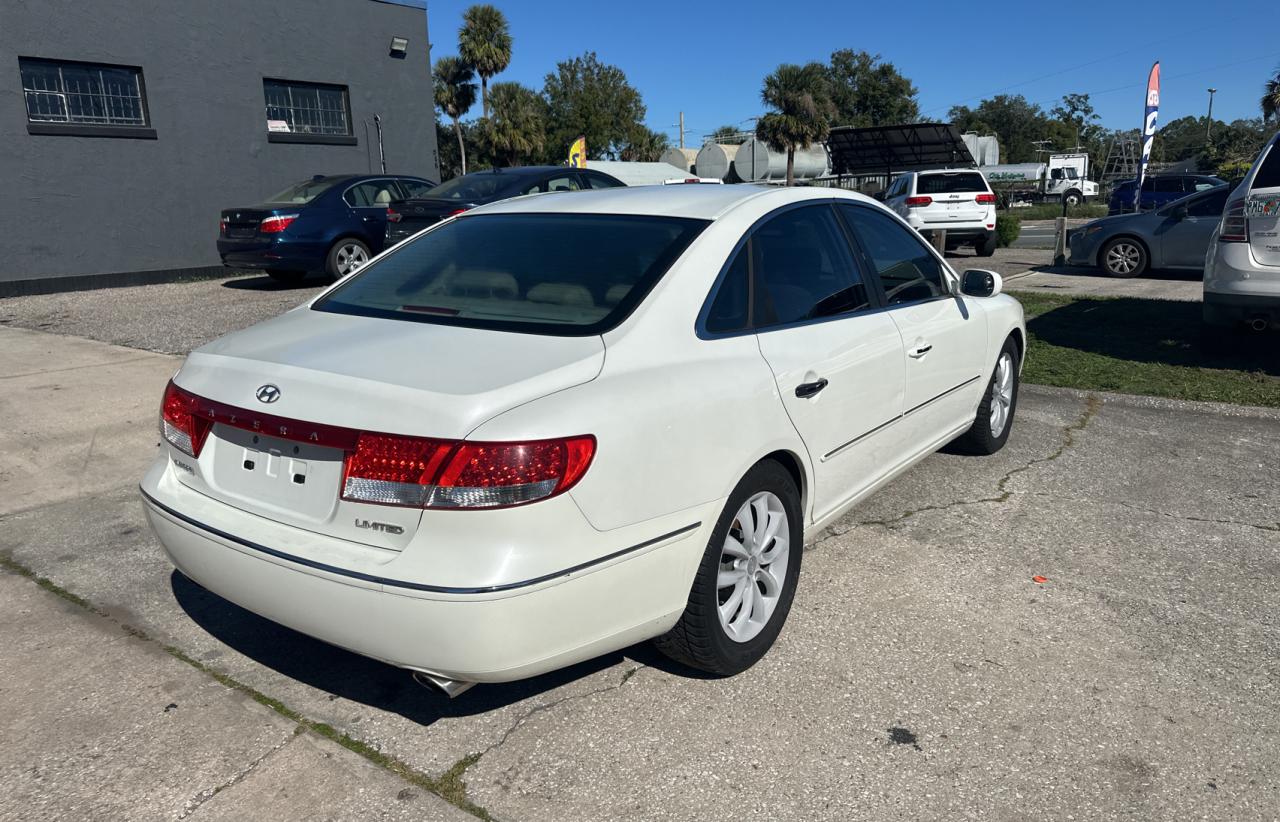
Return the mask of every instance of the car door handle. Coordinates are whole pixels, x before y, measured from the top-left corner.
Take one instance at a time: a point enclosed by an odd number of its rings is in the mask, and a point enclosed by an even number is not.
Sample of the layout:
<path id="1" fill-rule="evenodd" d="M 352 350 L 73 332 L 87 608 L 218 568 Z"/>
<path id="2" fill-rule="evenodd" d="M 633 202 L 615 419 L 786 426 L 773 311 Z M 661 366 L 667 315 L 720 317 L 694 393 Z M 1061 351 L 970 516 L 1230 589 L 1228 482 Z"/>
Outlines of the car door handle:
<path id="1" fill-rule="evenodd" d="M 930 344 L 923 344 L 913 349 L 908 352 L 910 357 L 918 359 L 923 357 L 932 350 L 933 346 Z"/>
<path id="2" fill-rule="evenodd" d="M 799 384 L 795 389 L 795 396 L 798 398 L 809 398 L 815 396 L 825 388 L 828 384 L 828 380 L 820 377 L 817 381 Z"/>

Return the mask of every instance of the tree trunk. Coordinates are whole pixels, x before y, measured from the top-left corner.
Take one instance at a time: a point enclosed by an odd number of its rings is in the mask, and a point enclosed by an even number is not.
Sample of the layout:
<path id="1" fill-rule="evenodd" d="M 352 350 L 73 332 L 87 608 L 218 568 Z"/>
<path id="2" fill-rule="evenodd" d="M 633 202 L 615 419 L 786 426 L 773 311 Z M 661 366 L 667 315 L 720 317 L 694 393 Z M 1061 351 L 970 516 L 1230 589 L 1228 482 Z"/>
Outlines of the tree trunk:
<path id="1" fill-rule="evenodd" d="M 487 118 L 489 114 L 487 91 L 487 78 L 485 75 L 481 75 L 482 87 L 482 107 L 483 117 Z"/>
<path id="2" fill-rule="evenodd" d="M 465 148 L 463 135 L 458 118 L 453 118 L 453 122 L 455 131 L 459 145 L 461 161 L 461 172 L 464 176 L 467 172 Z"/>
<path id="3" fill-rule="evenodd" d="M 794 146 L 789 146 L 787 150 L 786 187 L 794 186 L 794 158 L 795 150 Z"/>

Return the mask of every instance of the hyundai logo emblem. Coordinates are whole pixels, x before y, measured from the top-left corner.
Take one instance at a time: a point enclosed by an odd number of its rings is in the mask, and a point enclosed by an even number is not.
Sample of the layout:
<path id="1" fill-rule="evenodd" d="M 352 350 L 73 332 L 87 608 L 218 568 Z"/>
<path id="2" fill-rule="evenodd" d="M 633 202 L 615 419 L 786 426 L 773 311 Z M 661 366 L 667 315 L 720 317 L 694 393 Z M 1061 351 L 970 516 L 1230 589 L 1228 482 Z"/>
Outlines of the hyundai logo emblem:
<path id="1" fill-rule="evenodd" d="M 281 397 L 281 391 L 275 384 L 264 384 L 257 389 L 256 396 L 259 401 L 268 404 L 276 402 Z"/>

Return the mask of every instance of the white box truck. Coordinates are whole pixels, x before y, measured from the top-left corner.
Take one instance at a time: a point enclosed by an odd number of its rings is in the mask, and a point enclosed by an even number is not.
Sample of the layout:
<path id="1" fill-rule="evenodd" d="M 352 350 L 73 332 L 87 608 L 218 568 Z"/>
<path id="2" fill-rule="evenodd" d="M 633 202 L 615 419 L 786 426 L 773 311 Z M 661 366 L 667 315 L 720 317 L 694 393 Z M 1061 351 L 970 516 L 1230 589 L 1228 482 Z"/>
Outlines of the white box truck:
<path id="1" fill-rule="evenodd" d="M 1066 201 L 1068 205 L 1080 205 L 1098 196 L 1100 186 L 1095 182 L 1088 180 L 1089 156 L 1084 153 L 1050 155 L 1047 163 L 1028 163 L 982 166 L 977 169 L 984 174 L 995 192 L 1011 206 L 1048 202 Z"/>

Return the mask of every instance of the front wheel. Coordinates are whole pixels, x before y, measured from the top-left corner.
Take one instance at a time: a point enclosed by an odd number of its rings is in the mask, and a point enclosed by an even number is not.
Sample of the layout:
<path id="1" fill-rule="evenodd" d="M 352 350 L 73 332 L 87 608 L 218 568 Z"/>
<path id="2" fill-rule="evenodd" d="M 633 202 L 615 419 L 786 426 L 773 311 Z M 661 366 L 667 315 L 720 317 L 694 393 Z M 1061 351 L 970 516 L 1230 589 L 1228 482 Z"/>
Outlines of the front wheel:
<path id="1" fill-rule="evenodd" d="M 1084 197 L 1081 192 L 1072 190 L 1063 195 L 1065 203 L 1068 207 L 1073 207 L 1078 206 L 1084 203 Z"/>
<path id="2" fill-rule="evenodd" d="M 1017 345 L 1010 337 L 1002 347 L 986 391 L 980 403 L 971 428 L 954 443 L 958 452 L 976 455 L 991 455 L 1002 449 L 1010 434 L 1017 404 L 1019 382 Z"/>
<path id="3" fill-rule="evenodd" d="M 764 461 L 752 468 L 732 492 L 713 532 L 693 582 L 685 612 L 671 631 L 653 641 L 661 652 L 682 663 L 718 675 L 733 675 L 750 667 L 763 657 L 779 635 L 792 603 L 800 571 L 803 534 L 800 495 L 792 475 L 778 462 Z"/>
<path id="4" fill-rule="evenodd" d="M 1138 276 L 1146 269 L 1148 262 L 1146 250 L 1139 242 L 1127 237 L 1120 237 L 1107 242 L 1100 251 L 1099 257 L 1103 270 L 1109 275 L 1114 277 L 1129 278 Z"/>

